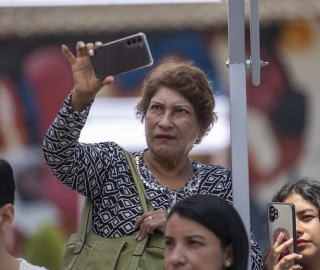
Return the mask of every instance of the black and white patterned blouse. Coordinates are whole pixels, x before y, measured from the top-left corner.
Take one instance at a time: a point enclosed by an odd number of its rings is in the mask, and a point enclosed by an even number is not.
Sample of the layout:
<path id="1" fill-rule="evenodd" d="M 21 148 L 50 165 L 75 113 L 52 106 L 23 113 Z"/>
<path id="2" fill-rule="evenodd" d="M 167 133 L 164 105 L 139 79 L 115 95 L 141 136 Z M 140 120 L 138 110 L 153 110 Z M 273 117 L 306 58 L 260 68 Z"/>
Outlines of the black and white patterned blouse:
<path id="1" fill-rule="evenodd" d="M 81 113 L 75 112 L 69 104 L 70 94 L 65 101 L 55 120 L 46 133 L 43 148 L 45 160 L 51 171 L 63 184 L 89 198 L 92 204 L 93 233 L 106 237 L 114 238 L 134 234 L 134 221 L 143 213 L 135 185 L 123 152 L 121 146 L 113 142 L 107 142 L 88 144 L 78 142 L 81 130 L 85 124 L 91 105 Z M 194 167 L 194 172 L 184 189 L 174 191 L 159 184 L 152 176 L 142 158 L 143 151 L 131 153 L 139 160 L 139 170 L 142 176 L 148 183 L 145 187 L 148 198 L 155 210 L 162 209 L 169 210 L 174 203 L 195 193 L 212 194 L 220 197 L 231 203 L 233 199 L 231 175 L 229 170 L 217 165 L 208 165 L 192 160 Z M 261 251 L 251 231 L 251 254 L 252 270 L 262 269 Z"/>

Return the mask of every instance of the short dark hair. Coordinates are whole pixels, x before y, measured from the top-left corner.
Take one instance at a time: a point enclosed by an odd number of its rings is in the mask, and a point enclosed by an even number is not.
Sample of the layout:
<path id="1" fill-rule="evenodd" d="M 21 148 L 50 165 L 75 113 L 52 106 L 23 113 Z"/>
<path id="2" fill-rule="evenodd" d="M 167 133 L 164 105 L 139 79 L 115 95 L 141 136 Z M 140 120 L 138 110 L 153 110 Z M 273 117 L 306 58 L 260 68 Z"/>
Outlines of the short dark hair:
<path id="1" fill-rule="evenodd" d="M 222 249 L 232 244 L 233 248 L 233 258 L 234 256 L 233 265 L 227 269 L 240 270 L 247 269 L 249 250 L 249 240 L 244 225 L 240 216 L 234 207 L 224 200 L 214 195 L 197 194 L 182 200 L 175 205 L 173 207 L 168 215 L 167 220 L 169 220 L 174 213 L 197 222 L 213 232 L 221 241 Z"/>
<path id="2" fill-rule="evenodd" d="M 15 183 L 13 174 L 13 170 L 10 164 L 4 159 L 0 159 L 0 207 L 1 207 L 8 203 L 14 204 Z"/>
<path id="3" fill-rule="evenodd" d="M 294 180 L 287 183 L 273 196 L 272 201 L 275 202 L 283 202 L 289 197 L 294 194 L 298 194 L 299 195 L 305 200 L 315 206 L 318 210 L 319 215 L 320 217 L 320 182 L 316 180 L 311 178 L 304 177 L 297 180 Z"/>
<path id="4" fill-rule="evenodd" d="M 143 94 L 142 98 L 138 103 L 136 107 L 136 115 L 139 120 L 143 122 L 152 97 L 156 94 L 160 87 L 166 87 L 175 90 L 181 94 L 193 105 L 201 130 L 206 136 L 217 119 L 217 114 L 213 111 L 215 107 L 215 99 L 214 97 L 211 83 L 208 79 L 204 71 L 194 65 L 193 61 L 187 60 L 182 61 L 174 57 L 167 57 L 162 60 L 160 64 L 149 73 L 144 82 L 143 89 Z M 197 139 L 195 144 L 200 143 L 201 139 Z"/>

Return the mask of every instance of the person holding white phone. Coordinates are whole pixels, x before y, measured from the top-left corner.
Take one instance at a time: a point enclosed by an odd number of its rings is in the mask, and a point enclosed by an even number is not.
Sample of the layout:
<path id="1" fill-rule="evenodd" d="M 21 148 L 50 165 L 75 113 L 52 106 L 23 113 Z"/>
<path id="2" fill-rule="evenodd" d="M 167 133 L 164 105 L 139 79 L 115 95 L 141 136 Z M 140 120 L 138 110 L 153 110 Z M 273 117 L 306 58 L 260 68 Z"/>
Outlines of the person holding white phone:
<path id="1" fill-rule="evenodd" d="M 92 144 L 86 144 L 78 142 L 81 130 L 85 124 L 90 108 L 102 86 L 111 84 L 114 79 L 113 75 L 97 81 L 89 56 L 94 55 L 96 49 L 102 46 L 102 42 L 91 43 L 77 42 L 75 56 L 66 46 L 62 46 L 63 53 L 71 65 L 75 84 L 74 88 L 67 98 L 53 123 L 49 128 L 44 139 L 43 149 L 45 161 L 54 175 L 65 185 L 90 199 L 92 207 L 92 229 L 93 233 L 106 238 L 113 238 L 136 235 L 137 241 L 141 241 L 148 235 L 157 232 L 164 233 L 168 213 L 175 203 L 185 198 L 198 193 L 212 194 L 232 203 L 233 197 L 231 171 L 218 165 L 208 165 L 189 158 L 189 153 L 210 130 L 217 117 L 214 111 L 215 101 L 211 84 L 203 71 L 194 65 L 192 61 L 183 61 L 171 58 L 165 60 L 148 74 L 143 85 L 143 95 L 136 107 L 136 115 L 145 125 L 145 134 L 148 148 L 140 151 L 131 153 L 135 160 L 137 169 L 143 182 L 147 198 L 154 210 L 144 214 L 140 205 L 136 188 L 122 147 L 114 142 L 104 142 Z M 262 258 L 260 249 L 252 232 L 251 235 L 251 265 L 253 270 L 262 270 Z M 124 127 L 122 132 L 132 132 Z"/>
<path id="2" fill-rule="evenodd" d="M 280 259 L 280 255 L 288 248 L 293 245 L 293 238 L 283 242 L 284 235 L 280 234 L 275 243 L 271 248 L 264 262 L 264 266 L 266 270 L 274 270 L 287 269 L 296 270 L 300 269 L 309 270 L 320 270 L 320 221 L 319 217 L 320 211 L 320 182 L 316 180 L 305 178 L 285 184 L 274 196 L 272 202 L 280 202 L 291 203 L 295 205 L 297 253 L 292 253 Z M 291 261 L 296 261 L 290 268 L 286 267 Z"/>

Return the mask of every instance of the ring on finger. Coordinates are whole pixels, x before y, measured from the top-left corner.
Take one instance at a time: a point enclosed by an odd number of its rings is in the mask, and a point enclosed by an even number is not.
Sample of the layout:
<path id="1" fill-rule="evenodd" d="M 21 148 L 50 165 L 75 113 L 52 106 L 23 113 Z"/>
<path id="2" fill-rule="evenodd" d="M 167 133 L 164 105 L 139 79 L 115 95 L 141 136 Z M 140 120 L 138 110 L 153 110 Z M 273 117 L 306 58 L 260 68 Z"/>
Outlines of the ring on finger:
<path id="1" fill-rule="evenodd" d="M 153 219 L 152 216 L 149 216 L 149 219 L 152 220 Z"/>

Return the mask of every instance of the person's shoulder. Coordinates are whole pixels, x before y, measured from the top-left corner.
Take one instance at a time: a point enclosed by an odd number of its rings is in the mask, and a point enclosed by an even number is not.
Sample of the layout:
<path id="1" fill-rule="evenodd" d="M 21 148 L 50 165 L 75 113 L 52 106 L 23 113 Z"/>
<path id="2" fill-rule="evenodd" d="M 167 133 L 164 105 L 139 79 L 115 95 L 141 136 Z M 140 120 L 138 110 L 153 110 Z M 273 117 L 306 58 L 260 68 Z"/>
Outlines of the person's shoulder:
<path id="1" fill-rule="evenodd" d="M 230 173 L 230 169 L 224 167 L 220 165 L 210 164 L 206 164 L 199 162 L 196 163 L 201 164 L 202 171 L 203 170 L 214 172 L 226 173 Z"/>
<path id="2" fill-rule="evenodd" d="M 220 165 L 209 164 L 205 164 L 198 162 L 196 163 L 201 164 L 200 171 L 203 182 L 209 183 L 213 183 L 230 182 L 231 180 L 231 170 Z"/>
<path id="3" fill-rule="evenodd" d="M 32 265 L 32 264 L 28 262 L 24 259 L 22 258 L 17 259 L 20 261 L 20 265 L 19 270 L 49 270 L 45 268 L 46 267 Z"/>

